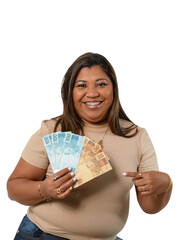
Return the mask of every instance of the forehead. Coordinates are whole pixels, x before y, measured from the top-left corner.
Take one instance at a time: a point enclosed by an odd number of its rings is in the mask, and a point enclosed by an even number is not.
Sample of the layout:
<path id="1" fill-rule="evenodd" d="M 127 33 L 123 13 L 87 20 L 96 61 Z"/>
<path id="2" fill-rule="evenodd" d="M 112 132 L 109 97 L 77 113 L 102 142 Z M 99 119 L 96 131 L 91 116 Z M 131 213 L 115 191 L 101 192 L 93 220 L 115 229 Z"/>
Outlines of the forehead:
<path id="1" fill-rule="evenodd" d="M 93 66 L 90 68 L 86 67 L 82 68 L 77 76 L 76 80 L 86 80 L 86 81 L 90 80 L 94 80 L 98 79 L 103 78 L 110 80 L 110 78 L 108 76 L 100 66 Z"/>

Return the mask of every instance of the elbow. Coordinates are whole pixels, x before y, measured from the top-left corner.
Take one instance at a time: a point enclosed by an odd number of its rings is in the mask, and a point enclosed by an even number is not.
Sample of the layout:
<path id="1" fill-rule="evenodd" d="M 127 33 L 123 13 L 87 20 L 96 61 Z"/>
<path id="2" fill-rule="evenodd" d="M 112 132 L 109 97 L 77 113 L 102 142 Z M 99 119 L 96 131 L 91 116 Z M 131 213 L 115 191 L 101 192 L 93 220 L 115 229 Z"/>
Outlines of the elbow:
<path id="1" fill-rule="evenodd" d="M 23 205 L 28 206 L 30 205 L 28 203 L 24 203 L 24 201 L 21 201 L 18 196 L 14 191 L 14 188 L 12 183 L 8 181 L 7 184 L 7 194 L 10 200 L 15 201 Z"/>
<path id="2" fill-rule="evenodd" d="M 7 190 L 7 194 L 10 200 L 18 202 L 18 203 L 26 206 L 30 206 L 31 205 L 31 201 L 30 201 L 26 199 L 24 199 L 24 195 L 19 192 L 17 187 L 16 185 L 16 181 L 13 179 L 8 179 L 6 186 Z"/>
<path id="3" fill-rule="evenodd" d="M 14 200 L 14 199 L 11 189 L 11 181 L 8 179 L 6 186 L 8 196 L 10 200 Z"/>
<path id="4" fill-rule="evenodd" d="M 161 204 L 159 205 L 154 205 L 150 206 L 152 205 L 142 206 L 140 205 L 141 208 L 145 213 L 150 214 L 155 214 L 161 211 L 166 205 L 167 204 Z"/>
<path id="5" fill-rule="evenodd" d="M 17 199 L 15 198 L 17 198 L 16 194 L 17 195 L 16 191 L 16 187 L 15 180 L 14 179 L 10 179 L 10 177 L 7 181 L 6 185 L 7 193 L 8 196 L 10 200 L 17 201 Z"/>
<path id="6" fill-rule="evenodd" d="M 147 213 L 148 214 L 155 214 L 161 211 L 163 209 L 143 209 L 142 207 L 143 212 Z"/>

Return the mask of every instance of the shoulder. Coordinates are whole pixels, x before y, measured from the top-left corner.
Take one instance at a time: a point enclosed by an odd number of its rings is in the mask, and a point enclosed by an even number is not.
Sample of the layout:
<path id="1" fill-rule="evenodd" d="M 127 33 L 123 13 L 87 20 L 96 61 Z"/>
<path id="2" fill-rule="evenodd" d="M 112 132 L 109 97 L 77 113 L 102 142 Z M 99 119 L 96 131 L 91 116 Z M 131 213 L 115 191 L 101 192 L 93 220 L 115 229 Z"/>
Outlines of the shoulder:
<path id="1" fill-rule="evenodd" d="M 119 118 L 119 123 L 122 128 L 128 128 L 132 126 L 133 126 L 133 122 L 132 124 L 131 122 L 121 118 Z"/>
<path id="2" fill-rule="evenodd" d="M 134 133 L 136 130 L 137 127 L 137 134 L 133 137 L 136 137 L 140 140 L 142 137 L 143 136 L 147 134 L 147 133 L 146 129 L 136 124 L 124 119 L 119 118 L 119 123 L 121 127 L 122 128 L 124 129 L 131 128 L 131 133 Z"/>
<path id="3" fill-rule="evenodd" d="M 54 132 L 54 129 L 56 124 L 58 120 L 58 118 L 54 118 L 47 120 L 43 120 L 41 124 L 41 134 L 44 136 Z M 58 131 L 62 130 L 61 129 L 61 127 L 59 123 L 57 130 Z"/>

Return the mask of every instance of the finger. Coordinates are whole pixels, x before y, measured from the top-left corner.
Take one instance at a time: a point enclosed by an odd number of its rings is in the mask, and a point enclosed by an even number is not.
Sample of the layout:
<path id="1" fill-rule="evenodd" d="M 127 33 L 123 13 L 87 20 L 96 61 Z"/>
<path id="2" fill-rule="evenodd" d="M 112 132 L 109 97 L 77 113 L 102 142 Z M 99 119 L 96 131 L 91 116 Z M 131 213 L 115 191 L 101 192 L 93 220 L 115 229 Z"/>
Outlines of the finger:
<path id="1" fill-rule="evenodd" d="M 72 187 L 68 188 L 65 192 L 63 192 L 60 194 L 59 194 L 57 198 L 59 199 L 63 199 L 67 197 L 71 192 L 72 191 Z"/>
<path id="2" fill-rule="evenodd" d="M 147 192 L 148 190 L 146 185 L 141 186 L 137 187 L 137 190 L 140 192 Z"/>
<path id="3" fill-rule="evenodd" d="M 70 167 L 63 169 L 54 174 L 53 178 L 51 178 L 55 181 L 59 178 L 70 172 L 71 172 L 72 168 L 71 170 L 71 167 Z"/>
<path id="4" fill-rule="evenodd" d="M 62 185 L 60 187 L 61 192 L 65 192 L 67 189 L 72 187 L 77 181 L 76 177 L 74 177 L 74 178 L 70 180 Z"/>
<path id="5" fill-rule="evenodd" d="M 138 172 L 125 172 L 124 171 L 123 176 L 127 177 L 140 178 L 142 177 L 142 173 Z"/>
<path id="6" fill-rule="evenodd" d="M 140 193 L 142 196 L 154 196 L 154 194 L 149 191 L 144 191 Z"/>
<path id="7" fill-rule="evenodd" d="M 71 192 L 73 188 L 72 186 L 78 181 L 75 176 L 74 178 L 65 183 L 56 189 L 57 197 L 58 198 L 62 199 L 69 195 L 70 194 L 69 189 Z"/>
<path id="8" fill-rule="evenodd" d="M 75 174 L 73 172 L 69 172 L 71 173 L 68 173 L 64 175 L 63 176 L 58 178 L 54 183 L 54 186 L 57 187 L 61 186 L 63 184 L 69 180 L 74 177 Z"/>
<path id="9" fill-rule="evenodd" d="M 141 186 L 146 185 L 146 181 L 144 179 L 134 178 L 136 179 L 132 179 L 132 180 L 134 183 L 136 187 L 137 187 Z"/>

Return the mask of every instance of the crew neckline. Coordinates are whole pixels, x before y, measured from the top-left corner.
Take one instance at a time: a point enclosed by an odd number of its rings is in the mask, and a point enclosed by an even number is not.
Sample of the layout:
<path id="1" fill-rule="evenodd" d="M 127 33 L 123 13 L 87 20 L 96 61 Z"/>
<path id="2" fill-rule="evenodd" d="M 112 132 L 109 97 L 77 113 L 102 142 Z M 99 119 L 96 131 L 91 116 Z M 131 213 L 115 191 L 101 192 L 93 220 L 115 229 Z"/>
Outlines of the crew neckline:
<path id="1" fill-rule="evenodd" d="M 108 123 L 106 123 L 101 125 L 95 124 L 97 125 L 91 124 L 89 124 L 85 123 L 84 126 L 84 131 L 91 132 L 95 132 L 99 133 L 100 132 L 104 132 L 108 126 Z"/>

